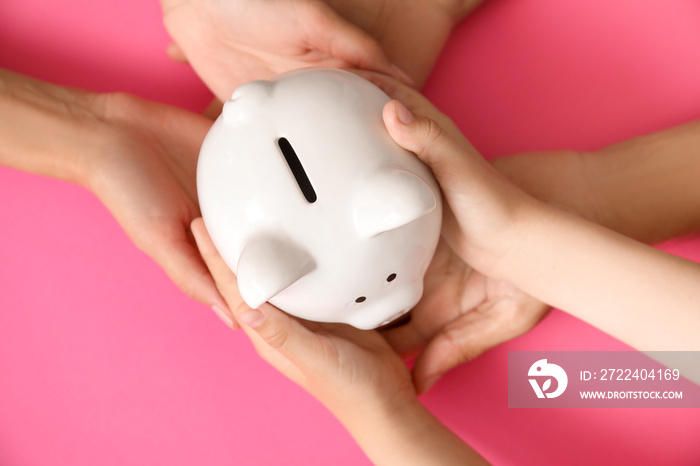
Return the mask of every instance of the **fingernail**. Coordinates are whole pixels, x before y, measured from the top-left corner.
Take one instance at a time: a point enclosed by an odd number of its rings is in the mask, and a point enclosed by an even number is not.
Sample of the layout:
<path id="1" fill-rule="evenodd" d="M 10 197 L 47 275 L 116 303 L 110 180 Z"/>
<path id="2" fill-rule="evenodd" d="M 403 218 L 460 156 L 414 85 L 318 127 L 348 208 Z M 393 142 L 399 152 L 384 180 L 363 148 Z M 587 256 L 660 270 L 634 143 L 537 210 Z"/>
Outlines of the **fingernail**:
<path id="1" fill-rule="evenodd" d="M 406 125 L 410 124 L 413 119 L 413 116 L 410 110 L 404 105 L 400 102 L 396 100 L 396 112 L 398 120 L 403 124 Z"/>
<path id="2" fill-rule="evenodd" d="M 227 305 L 224 300 L 217 300 L 218 302 L 212 306 L 216 307 L 220 311 L 229 318 L 227 319 L 232 322 L 231 328 L 234 330 L 240 329 L 240 326 L 236 320 L 234 315 Z"/>
<path id="3" fill-rule="evenodd" d="M 415 81 L 404 71 L 396 65 L 392 63 L 392 68 L 394 71 L 396 76 L 400 78 L 402 80 L 410 84 L 415 84 Z"/>
<path id="4" fill-rule="evenodd" d="M 241 314 L 239 318 L 242 323 L 252 328 L 256 328 L 262 324 L 264 320 L 263 314 L 258 310 L 253 309 L 249 309 Z"/>
<path id="5" fill-rule="evenodd" d="M 211 308 L 220 319 L 229 327 L 235 330 L 237 328 L 237 324 L 233 323 L 235 322 L 230 313 L 231 311 L 227 312 L 217 305 L 210 306 Z"/>
<path id="6" fill-rule="evenodd" d="M 241 328 L 241 326 L 236 319 L 236 316 L 233 315 L 233 311 L 229 309 L 224 300 L 220 300 L 217 304 L 214 305 L 224 312 L 232 323 L 231 327 L 233 330 L 237 330 Z"/>
<path id="7" fill-rule="evenodd" d="M 426 393 L 441 377 L 442 376 L 435 376 L 431 378 L 425 383 L 425 384 L 423 388 L 422 393 Z"/>

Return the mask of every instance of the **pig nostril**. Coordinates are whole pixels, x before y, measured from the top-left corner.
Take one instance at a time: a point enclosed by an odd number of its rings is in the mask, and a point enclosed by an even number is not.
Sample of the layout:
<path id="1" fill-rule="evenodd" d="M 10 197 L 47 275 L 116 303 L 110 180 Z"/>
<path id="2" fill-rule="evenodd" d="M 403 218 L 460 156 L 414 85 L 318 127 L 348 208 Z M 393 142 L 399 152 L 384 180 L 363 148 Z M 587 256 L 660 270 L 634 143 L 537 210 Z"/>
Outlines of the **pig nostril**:
<path id="1" fill-rule="evenodd" d="M 393 273 L 389 275 L 386 280 L 387 282 L 391 282 L 396 279 L 397 275 L 394 273 Z"/>
<path id="2" fill-rule="evenodd" d="M 366 301 L 366 297 L 362 296 L 358 297 L 355 301 L 357 303 L 361 303 L 365 301 Z"/>

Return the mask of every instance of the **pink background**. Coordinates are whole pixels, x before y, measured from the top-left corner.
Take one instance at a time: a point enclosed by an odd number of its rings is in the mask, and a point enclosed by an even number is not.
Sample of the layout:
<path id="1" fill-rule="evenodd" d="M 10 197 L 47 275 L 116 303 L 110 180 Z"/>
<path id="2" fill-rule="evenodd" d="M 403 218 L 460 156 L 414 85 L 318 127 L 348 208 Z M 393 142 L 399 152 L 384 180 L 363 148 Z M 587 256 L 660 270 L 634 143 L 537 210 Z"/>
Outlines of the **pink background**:
<path id="1" fill-rule="evenodd" d="M 234 464 L 356 465 L 369 463 L 350 437 L 322 406 L 259 359 L 242 333 L 229 332 L 208 309 L 184 297 L 150 259 L 133 247 L 112 217 L 89 192 L 66 183 L 0 168 L 0 284 L 0 465 L 213 465 Z M 567 148 L 590 149 L 700 117 L 700 3 L 695 0 L 491 0 L 456 30 L 424 92 L 458 123 L 484 155 L 495 156 L 534 149 Z M 507 409 L 507 350 L 590 350 L 625 349 L 621 343 L 563 313 L 554 311 L 536 330 L 452 371 L 422 400 L 444 422 L 496 464 L 700 464 L 700 414 L 699 410 L 563 409 Z M 103 91 L 122 91 L 200 111 L 210 95 L 186 66 L 170 62 L 164 53 L 168 40 L 156 1 L 132 0 L 3 0 L 0 4 L 0 66 L 54 82 Z M 666 249 L 700 261 L 700 242 L 673 242 Z"/>

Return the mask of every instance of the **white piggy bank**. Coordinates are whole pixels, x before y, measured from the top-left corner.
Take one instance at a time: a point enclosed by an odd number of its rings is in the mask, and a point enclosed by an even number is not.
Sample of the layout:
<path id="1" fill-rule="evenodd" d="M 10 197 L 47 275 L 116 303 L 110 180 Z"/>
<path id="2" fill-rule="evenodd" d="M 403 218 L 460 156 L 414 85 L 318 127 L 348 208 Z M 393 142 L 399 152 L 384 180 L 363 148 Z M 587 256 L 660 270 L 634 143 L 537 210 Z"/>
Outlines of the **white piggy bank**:
<path id="1" fill-rule="evenodd" d="M 346 323 L 362 329 L 371 329 L 389 322 L 411 309 L 421 298 L 424 275 L 435 250 L 440 232 L 442 211 L 439 187 L 429 169 L 413 154 L 402 149 L 390 138 L 382 119 L 382 110 L 389 97 L 369 81 L 348 72 L 328 69 L 307 69 L 279 75 L 270 81 L 255 81 L 239 87 L 225 104 L 222 113 L 209 132 L 201 148 L 197 174 L 198 194 L 204 221 L 219 252 L 237 276 L 240 295 L 252 309 L 267 301 L 295 316 L 316 321 Z"/>

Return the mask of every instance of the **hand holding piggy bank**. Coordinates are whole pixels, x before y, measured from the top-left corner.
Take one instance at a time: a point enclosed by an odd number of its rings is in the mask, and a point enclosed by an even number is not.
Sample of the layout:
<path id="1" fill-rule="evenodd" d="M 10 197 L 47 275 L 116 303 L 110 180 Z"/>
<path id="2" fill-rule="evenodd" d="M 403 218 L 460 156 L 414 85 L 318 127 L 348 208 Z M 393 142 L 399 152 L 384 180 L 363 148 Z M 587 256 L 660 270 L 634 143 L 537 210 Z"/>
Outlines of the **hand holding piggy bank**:
<path id="1" fill-rule="evenodd" d="M 204 221 L 213 241 L 227 264 L 236 273 L 241 297 L 254 309 L 266 301 L 299 318 L 324 322 L 342 322 L 367 330 L 390 322 L 414 307 L 423 293 L 423 278 L 439 239 L 442 212 L 440 190 L 430 170 L 412 154 L 399 147 L 389 136 L 382 119 L 382 108 L 391 99 L 371 82 L 345 71 L 326 69 L 307 69 L 279 75 L 270 81 L 254 81 L 238 88 L 224 106 L 222 114 L 213 125 L 202 146 L 197 171 L 198 196 Z"/>

